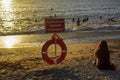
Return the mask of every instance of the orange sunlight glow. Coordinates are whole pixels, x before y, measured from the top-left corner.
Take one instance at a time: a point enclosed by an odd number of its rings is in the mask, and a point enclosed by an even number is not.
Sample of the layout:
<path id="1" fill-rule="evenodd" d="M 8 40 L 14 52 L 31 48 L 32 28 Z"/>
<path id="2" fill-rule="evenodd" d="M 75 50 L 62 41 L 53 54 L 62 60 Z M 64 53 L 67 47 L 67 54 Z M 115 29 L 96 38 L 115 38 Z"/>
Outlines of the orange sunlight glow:
<path id="1" fill-rule="evenodd" d="M 12 48 L 17 42 L 18 44 L 18 39 L 14 37 L 10 36 L 8 36 L 3 39 L 4 45 L 6 48 Z"/>

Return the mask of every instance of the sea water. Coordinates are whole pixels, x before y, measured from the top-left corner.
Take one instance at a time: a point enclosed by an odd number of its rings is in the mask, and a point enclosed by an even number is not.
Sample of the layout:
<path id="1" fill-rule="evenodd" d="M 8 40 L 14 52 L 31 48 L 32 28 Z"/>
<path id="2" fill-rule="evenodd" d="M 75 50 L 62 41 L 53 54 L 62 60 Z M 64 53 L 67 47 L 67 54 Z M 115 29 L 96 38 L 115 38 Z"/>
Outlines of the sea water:
<path id="1" fill-rule="evenodd" d="M 39 31 L 40 32 L 45 30 L 45 18 L 48 18 L 49 16 L 53 16 L 66 19 L 65 20 L 65 26 L 67 31 L 70 30 L 81 30 L 85 31 L 90 30 L 120 30 L 120 8 L 120 1 L 118 0 L 0 0 L 0 33 L 21 32 Z M 90 18 L 89 19 L 87 22 L 83 23 L 81 22 L 79 26 L 76 25 L 76 22 L 73 23 L 72 20 L 73 18 L 77 19 L 78 17 L 81 20 L 86 17 Z M 113 19 L 117 21 L 115 22 L 109 23 L 105 22 L 108 18 L 112 18 Z M 101 15 L 102 19 L 101 21 L 100 17 Z"/>
<path id="2" fill-rule="evenodd" d="M 65 33 L 63 33 L 64 35 L 59 34 L 66 40 L 64 41 L 69 43 L 74 42 L 82 42 L 93 41 L 97 39 L 102 40 L 100 39 L 105 39 L 120 38 L 119 34 L 120 34 L 119 29 L 120 31 L 120 1 L 118 0 L 0 0 L 0 32 L 1 38 L 0 36 L 1 41 L 4 41 L 3 37 L 4 38 L 9 36 L 2 36 L 5 34 L 9 35 L 10 34 L 16 34 L 20 33 L 21 34 L 30 33 L 33 35 L 22 35 L 23 38 L 24 36 L 22 43 L 28 43 L 32 42 L 37 44 L 41 42 L 44 42 L 50 38 L 49 35 L 50 34 L 42 34 L 45 33 L 45 18 L 53 17 L 58 18 L 64 18 L 65 20 Z M 103 33 L 103 31 L 107 33 L 109 31 L 115 35 L 110 35 L 102 36 L 101 33 Z M 78 24 L 76 23 L 78 18 L 81 20 L 80 25 L 76 25 Z M 84 22 L 81 21 L 85 18 L 87 17 L 88 19 L 88 21 Z M 40 33 L 39 36 L 35 34 L 32 34 L 32 32 Z M 89 35 L 89 31 L 91 32 L 91 31 L 95 33 L 93 34 L 90 33 Z M 73 22 L 72 20 L 74 17 L 75 21 Z M 100 34 L 95 35 L 94 34 L 97 33 L 97 32 Z M 111 19 L 114 21 L 109 21 L 109 19 Z M 28 38 L 29 39 L 32 40 L 29 42 Z M 114 33 L 113 31 L 118 31 Z M 72 35 L 70 38 L 68 37 L 71 35 Z M 88 33 L 85 34 L 85 32 L 88 32 Z M 90 38 L 90 35 L 90 34 L 92 35 Z M 96 36 L 100 35 L 99 36 L 99 37 Z M 93 36 L 94 38 L 91 38 Z M 34 39 L 34 40 L 31 39 L 35 38 Z M 2 42 L 1 45 L 3 45 Z M 69 33 L 70 35 L 67 34 Z M 17 36 L 12 36 L 15 37 Z"/>

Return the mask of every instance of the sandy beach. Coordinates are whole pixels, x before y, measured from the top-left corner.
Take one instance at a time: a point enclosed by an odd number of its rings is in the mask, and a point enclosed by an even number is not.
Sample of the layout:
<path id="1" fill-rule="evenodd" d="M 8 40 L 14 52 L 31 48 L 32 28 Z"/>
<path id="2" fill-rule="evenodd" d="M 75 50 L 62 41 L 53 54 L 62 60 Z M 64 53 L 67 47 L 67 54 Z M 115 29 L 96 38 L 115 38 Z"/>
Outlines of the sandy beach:
<path id="1" fill-rule="evenodd" d="M 116 71 L 104 70 L 98 70 L 92 63 L 94 59 L 93 54 L 94 49 L 95 49 L 99 42 L 80 43 L 74 44 L 67 44 L 67 48 L 68 50 L 67 55 L 64 61 L 59 64 L 54 65 L 50 65 L 45 62 L 41 56 L 41 47 L 43 46 L 38 47 L 34 47 L 16 48 L 0 48 L 0 80 L 119 80 L 120 78 L 120 39 L 115 39 L 113 40 L 108 40 L 107 43 L 108 41 L 109 51 L 110 49 L 111 62 L 115 64 L 117 68 L 117 70 Z"/>

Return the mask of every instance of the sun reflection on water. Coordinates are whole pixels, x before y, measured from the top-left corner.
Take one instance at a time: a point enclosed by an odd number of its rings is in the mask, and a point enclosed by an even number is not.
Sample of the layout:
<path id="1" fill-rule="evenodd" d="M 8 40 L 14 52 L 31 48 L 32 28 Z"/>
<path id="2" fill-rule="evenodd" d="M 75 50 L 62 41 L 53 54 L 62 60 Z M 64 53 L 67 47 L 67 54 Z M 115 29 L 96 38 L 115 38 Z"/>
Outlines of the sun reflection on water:
<path id="1" fill-rule="evenodd" d="M 14 17 L 13 11 L 12 0 L 2 0 L 1 6 L 2 10 L 1 19 L 2 17 L 3 22 L 3 26 L 6 27 L 13 27 L 14 25 L 15 24 L 11 21 L 13 20 L 15 16 Z"/>
<path id="2" fill-rule="evenodd" d="M 2 42 L 3 42 L 5 47 L 8 48 L 13 48 L 18 42 L 19 44 L 19 39 L 15 37 L 11 36 L 7 36 L 3 38 Z"/>
<path id="3" fill-rule="evenodd" d="M 11 4 L 12 4 L 11 0 L 2 0 L 2 5 L 6 11 L 12 10 L 11 9 Z"/>

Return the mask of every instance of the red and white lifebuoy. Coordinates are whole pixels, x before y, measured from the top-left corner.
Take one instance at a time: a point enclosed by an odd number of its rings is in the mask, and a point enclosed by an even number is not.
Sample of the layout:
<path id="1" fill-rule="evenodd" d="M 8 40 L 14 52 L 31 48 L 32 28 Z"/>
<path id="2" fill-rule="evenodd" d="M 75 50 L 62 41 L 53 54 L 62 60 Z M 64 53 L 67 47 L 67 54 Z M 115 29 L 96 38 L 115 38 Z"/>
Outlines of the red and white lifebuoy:
<path id="1" fill-rule="evenodd" d="M 45 61 L 49 64 L 57 64 L 63 61 L 66 56 L 67 52 L 67 48 L 64 42 L 63 43 L 63 39 L 62 39 L 57 35 L 56 37 L 56 33 L 55 35 L 53 35 L 51 40 L 49 40 L 43 45 L 42 50 L 42 56 Z M 56 44 L 58 44 L 61 48 L 62 51 L 60 56 L 57 58 L 53 59 L 49 57 L 47 53 L 49 53 L 47 51 L 50 45 L 55 44 L 55 38 L 56 40 Z"/>

